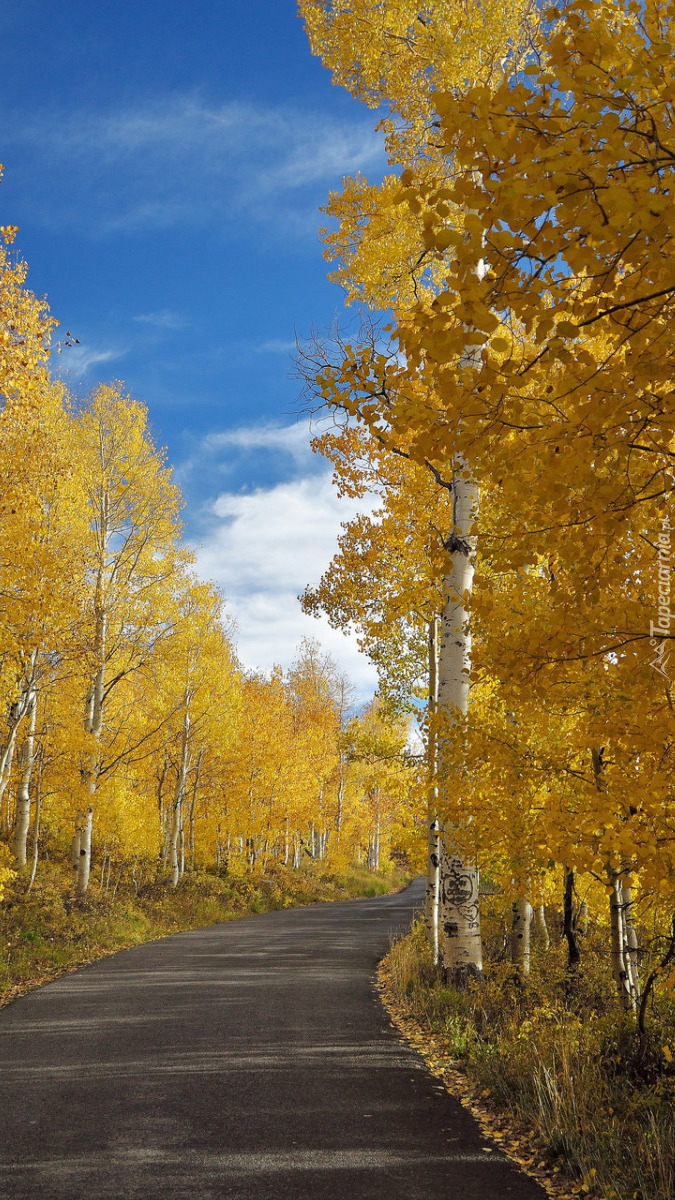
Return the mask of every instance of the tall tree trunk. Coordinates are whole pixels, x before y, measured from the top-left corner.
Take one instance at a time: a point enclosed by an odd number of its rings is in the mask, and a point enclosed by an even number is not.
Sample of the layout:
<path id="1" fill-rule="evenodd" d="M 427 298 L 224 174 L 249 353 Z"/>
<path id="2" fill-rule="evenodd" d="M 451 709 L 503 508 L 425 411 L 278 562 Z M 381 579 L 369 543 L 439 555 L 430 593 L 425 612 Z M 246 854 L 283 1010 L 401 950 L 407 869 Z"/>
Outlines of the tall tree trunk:
<path id="1" fill-rule="evenodd" d="M 629 973 L 626 962 L 625 952 L 624 912 L 621 880 L 619 872 L 608 866 L 607 875 L 611 890 L 609 898 L 610 910 L 610 929 L 611 963 L 612 973 L 616 984 L 620 1007 L 626 1012 L 635 1011 L 635 1001 L 631 991 Z"/>
<path id="2" fill-rule="evenodd" d="M 461 796 L 462 779 L 448 769 L 447 758 L 452 724 L 467 715 L 471 664 L 471 639 L 468 604 L 472 593 L 476 547 L 474 528 L 479 502 L 478 490 L 463 461 L 453 470 L 453 530 L 446 544 L 451 563 L 444 580 L 445 605 L 442 613 L 438 684 L 438 710 L 445 723 L 438 747 L 439 771 L 439 808 L 441 812 L 448 807 L 451 793 Z M 457 986 L 465 986 L 470 979 L 482 973 L 482 948 L 480 927 L 479 876 L 477 865 L 461 851 L 454 849 L 452 830 L 445 827 L 441 838 L 440 885 L 441 960 L 444 977 Z"/>
<path id="3" fill-rule="evenodd" d="M 343 766 L 341 762 L 339 779 L 337 791 L 337 803 L 335 827 L 336 835 L 336 846 L 339 850 L 341 836 L 343 817 L 344 791 L 344 777 Z"/>
<path id="4" fill-rule="evenodd" d="M 637 931 L 632 921 L 633 902 L 632 897 L 632 889 L 622 879 L 621 888 L 621 898 L 625 939 L 624 958 L 628 976 L 628 981 L 634 1004 L 639 1004 L 641 993 L 639 970 L 639 947 Z"/>
<path id="5" fill-rule="evenodd" d="M 190 693 L 186 691 L 183 727 L 181 732 L 180 755 L 171 816 L 172 816 L 169 840 L 171 880 L 171 886 L 177 887 L 181 874 L 181 865 L 179 849 L 179 841 L 183 826 L 182 813 L 184 795 L 189 763 L 190 727 Z"/>
<path id="6" fill-rule="evenodd" d="M 27 892 L 30 892 L 36 877 L 38 864 L 42 790 L 42 767 L 44 754 L 44 750 L 41 746 L 39 753 L 39 759 L 35 792 L 35 806 L 33 830 L 31 858 L 31 872 Z"/>
<path id="7" fill-rule="evenodd" d="M 195 770 L 195 777 L 192 792 L 189 816 L 189 863 L 191 872 L 195 870 L 195 821 L 194 816 L 199 782 L 201 774 L 201 770 L 204 754 L 204 748 L 202 747 L 199 752 Z"/>
<path id="8" fill-rule="evenodd" d="M 169 836 L 170 874 L 170 881 L 173 888 L 177 887 L 180 877 L 179 839 L 181 826 L 182 791 L 177 784 L 172 810 L 172 818 Z"/>
<path id="9" fill-rule="evenodd" d="M 546 920 L 545 906 L 542 904 L 535 906 L 533 914 L 533 932 L 537 942 L 542 949 L 548 950 L 550 946 L 550 938 Z"/>
<path id="10" fill-rule="evenodd" d="M 26 711 L 28 719 L 28 725 L 25 739 L 20 751 L 19 762 L 20 773 L 17 794 L 17 808 L 15 828 L 12 843 L 12 851 L 20 866 L 25 867 L 27 860 L 27 842 L 30 825 L 31 807 L 30 786 L 35 756 L 35 741 L 37 706 L 36 690 L 32 688 L 29 694 Z"/>
<path id="11" fill-rule="evenodd" d="M 532 906 L 528 899 L 520 898 L 513 903 L 512 910 L 511 953 L 511 962 L 515 966 L 517 974 L 522 977 L 527 976 L 530 970 L 531 940 L 531 927 L 533 912 Z"/>
<path id="12" fill-rule="evenodd" d="M 626 1012 L 635 1010 L 635 997 L 631 988 L 630 974 L 626 959 L 626 941 L 624 921 L 624 908 L 622 890 L 621 873 L 608 863 L 606 869 L 608 882 L 611 889 L 609 897 L 610 911 L 610 953 L 611 969 L 616 985 L 620 1007 Z M 603 755 L 603 747 L 592 747 L 591 754 L 594 778 L 597 791 L 603 793 L 607 792 L 607 783 Z"/>
<path id="13" fill-rule="evenodd" d="M 81 835 L 78 825 L 76 824 L 71 846 L 71 865 L 73 872 L 73 877 L 76 885 L 77 883 L 77 874 L 79 866 Z"/>
<path id="14" fill-rule="evenodd" d="M 103 570 L 99 569 L 94 599 L 95 627 L 94 648 L 97 667 L 85 705 L 85 729 L 91 739 L 87 763 L 81 772 L 82 781 L 87 795 L 87 807 L 81 811 L 76 828 L 80 840 L 77 876 L 77 891 L 82 894 L 86 893 L 89 885 L 91 857 L 91 843 L 93 823 L 93 802 L 97 787 L 99 765 L 99 746 L 103 727 L 107 650 L 108 615 L 104 598 L 104 581 Z"/>
<path id="15" fill-rule="evenodd" d="M 11 825 L 9 808 L 5 817 L 2 803 L 10 780 L 19 728 L 28 709 L 28 698 L 33 693 L 30 687 L 21 694 L 21 698 L 10 706 L 7 718 L 7 730 L 4 743 L 0 749 L 0 817 L 3 830 L 9 832 Z"/>
<path id="16" fill-rule="evenodd" d="M 79 858 L 77 876 L 77 889 L 80 894 L 84 894 L 88 890 L 91 864 L 91 854 L 93 819 L 93 808 L 89 807 L 80 823 L 79 834 Z"/>
<path id="17" fill-rule="evenodd" d="M 578 966 L 581 960 L 575 916 L 574 893 L 575 880 L 574 871 L 564 865 L 563 931 L 568 947 L 568 969 L 572 970 Z"/>

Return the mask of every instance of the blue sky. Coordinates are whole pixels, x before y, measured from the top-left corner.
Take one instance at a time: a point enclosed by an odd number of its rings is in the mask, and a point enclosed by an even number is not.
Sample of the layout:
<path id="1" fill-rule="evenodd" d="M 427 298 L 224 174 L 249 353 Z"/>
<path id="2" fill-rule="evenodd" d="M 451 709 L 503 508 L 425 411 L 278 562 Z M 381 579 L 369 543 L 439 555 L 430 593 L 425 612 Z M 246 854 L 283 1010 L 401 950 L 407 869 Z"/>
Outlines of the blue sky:
<path id="1" fill-rule="evenodd" d="M 225 588 L 244 664 L 268 670 L 275 661 L 289 665 L 300 637 L 315 635 L 351 675 L 363 696 L 372 688 L 375 674 L 344 637 L 301 613 L 294 596 L 309 582 L 316 582 L 332 555 L 340 523 L 353 512 L 331 492 L 326 464 L 309 452 L 307 421 L 297 422 L 298 385 L 291 375 L 294 336 L 328 328 L 342 307 L 341 292 L 329 282 L 317 232 L 324 219 L 318 210 L 346 173 L 380 177 L 386 164 L 373 113 L 331 84 L 330 75 L 311 54 L 293 0 L 264 0 L 246 5 L 225 0 L 174 0 L 170 3 L 23 0 L 0 14 L 0 82 L 4 119 L 0 158 L 6 167 L 0 193 L 0 223 L 19 225 L 18 246 L 29 264 L 31 290 L 47 295 L 53 315 L 81 342 L 55 360 L 78 392 L 85 392 L 99 380 L 123 379 L 133 395 L 148 405 L 156 441 L 165 446 L 186 498 L 186 539 L 198 549 L 200 570 Z"/>

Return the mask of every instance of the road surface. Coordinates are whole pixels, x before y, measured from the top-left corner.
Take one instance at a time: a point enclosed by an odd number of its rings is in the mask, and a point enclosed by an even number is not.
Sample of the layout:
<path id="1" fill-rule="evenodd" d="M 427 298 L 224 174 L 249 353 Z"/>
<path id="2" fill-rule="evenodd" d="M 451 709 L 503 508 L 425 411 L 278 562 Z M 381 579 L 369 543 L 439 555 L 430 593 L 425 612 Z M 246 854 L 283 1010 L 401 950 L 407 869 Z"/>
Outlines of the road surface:
<path id="1" fill-rule="evenodd" d="M 275 912 L 185 933 L 122 952 L 32 992 L 0 1012 L 0 1197 L 16 1200 L 344 1200 L 544 1200 L 544 1193 L 485 1140 L 470 1115 L 443 1090 L 390 1024 L 371 983 L 378 960 L 387 950 L 391 934 L 407 928 L 424 889 L 421 880 L 401 894 Z"/>

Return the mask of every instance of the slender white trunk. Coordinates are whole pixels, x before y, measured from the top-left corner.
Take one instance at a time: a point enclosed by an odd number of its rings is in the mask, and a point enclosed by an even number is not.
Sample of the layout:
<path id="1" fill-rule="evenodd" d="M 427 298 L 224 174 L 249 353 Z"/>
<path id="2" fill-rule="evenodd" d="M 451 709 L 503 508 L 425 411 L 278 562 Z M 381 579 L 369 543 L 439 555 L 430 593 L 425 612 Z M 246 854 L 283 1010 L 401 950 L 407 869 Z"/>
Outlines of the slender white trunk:
<path id="1" fill-rule="evenodd" d="M 29 892 L 33 885 L 36 877 L 38 864 L 41 811 L 42 785 L 41 773 L 42 775 L 43 750 L 41 749 L 39 753 L 40 757 L 37 774 L 35 794 L 35 805 L 31 859 L 32 861 L 30 877 L 27 890 Z"/>
<path id="2" fill-rule="evenodd" d="M 534 907 L 533 918 L 533 923 L 532 927 L 535 938 L 542 949 L 548 950 L 550 946 L 550 938 L 546 920 L 545 905 L 541 904 Z"/>
<path id="3" fill-rule="evenodd" d="M 335 828 L 336 832 L 336 844 L 339 849 L 341 833 L 343 816 L 344 792 L 344 780 L 342 767 L 341 765 L 337 794 L 337 804 Z"/>
<path id="4" fill-rule="evenodd" d="M 27 704 L 28 725 L 25 740 L 21 749 L 19 760 L 20 772 L 17 793 L 17 806 L 16 821 L 12 845 L 12 851 L 20 866 L 25 866 L 27 861 L 27 842 L 30 825 L 31 807 L 30 786 L 35 756 L 35 741 L 37 706 L 36 690 L 31 688 Z"/>
<path id="5" fill-rule="evenodd" d="M 446 724 L 438 747 L 439 763 L 439 808 L 442 813 L 461 792 L 462 778 L 450 770 L 446 762 L 453 722 L 467 716 L 471 665 L 471 638 L 468 606 L 472 592 L 475 564 L 476 542 L 474 527 L 478 509 L 479 495 L 466 463 L 460 461 L 453 473 L 453 530 L 446 544 L 450 559 L 450 566 L 444 580 L 445 603 L 442 615 L 438 686 L 438 709 Z M 440 889 L 441 960 L 444 977 L 459 986 L 482 972 L 482 952 L 479 899 L 479 875 L 477 865 L 467 856 L 454 849 L 452 830 L 446 827 L 442 833 L 440 863 L 441 884 Z"/>
<path id="6" fill-rule="evenodd" d="M 623 882 L 620 885 L 620 893 L 622 908 L 624 932 L 624 960 L 627 972 L 629 986 L 634 1006 L 639 1002 L 641 993 L 639 973 L 639 946 L 636 928 L 632 922 L 632 910 L 633 906 L 632 889 Z"/>
<path id="7" fill-rule="evenodd" d="M 625 939 L 624 930 L 622 893 L 620 877 L 617 871 L 608 867 L 607 874 L 612 890 L 609 898 L 610 908 L 611 966 L 613 975 L 617 988 L 620 1007 L 625 1011 L 634 1011 L 635 1005 L 630 986 L 629 976 L 624 955 Z"/>
<path id="8" fill-rule="evenodd" d="M 452 479 L 453 527 L 445 545 L 451 563 L 443 581 L 444 606 L 441 621 L 438 692 L 438 710 L 444 719 L 443 741 L 439 745 L 439 812 L 447 811 L 451 790 L 461 797 L 462 779 L 451 775 L 445 760 L 452 722 L 467 715 L 471 669 L 471 638 L 469 606 L 473 588 L 477 541 L 475 532 L 480 496 L 467 459 L 460 452 L 454 462 Z M 472 978 L 482 973 L 482 946 L 480 924 L 479 874 L 477 864 L 453 846 L 452 829 L 442 830 L 440 899 L 441 961 L 444 978 L 462 987 Z M 467 343 L 457 365 L 462 370 L 481 366 L 482 345 Z M 488 268 L 481 257 L 471 266 L 471 273 L 481 281 Z M 461 447 L 461 424 L 456 432 Z M 471 172 L 473 179 L 480 182 L 479 173 Z"/>
<path id="9" fill-rule="evenodd" d="M 187 693 L 185 701 L 185 710 L 183 726 L 181 737 L 181 749 L 172 812 L 172 818 L 169 841 L 170 853 L 171 885 L 177 887 L 181 875 L 181 864 L 179 854 L 179 840 L 182 829 L 182 808 L 189 762 L 190 724 L 190 697 Z"/>
<path id="10" fill-rule="evenodd" d="M 531 928 L 533 912 L 532 906 L 528 899 L 520 898 L 513 902 L 512 911 L 511 950 L 511 961 L 519 976 L 525 976 L 529 974 L 530 968 L 531 942 Z"/>
<path id="11" fill-rule="evenodd" d="M 119 867 L 117 878 L 113 890 L 111 899 L 113 903 L 114 902 L 116 895 L 121 879 L 124 867 L 124 861 L 123 860 Z"/>
<path id="12" fill-rule="evenodd" d="M 4 744 L 0 752 L 0 813 L 2 813 L 4 796 L 10 780 L 18 730 L 26 710 L 25 702 L 22 697 L 22 701 L 11 706 L 8 717 L 8 728 Z M 8 808 L 7 818 L 3 820 L 3 828 L 10 829 L 10 816 Z"/>
<path id="13" fill-rule="evenodd" d="M 620 872 L 608 864 L 606 868 L 607 879 L 611 889 L 609 897 L 610 913 L 610 958 L 612 974 L 616 984 L 620 1007 L 626 1012 L 635 1010 L 635 997 L 632 991 L 629 970 L 626 959 L 626 940 L 624 922 L 624 909 L 621 878 Z M 591 747 L 592 766 L 596 790 L 601 793 L 606 793 L 607 789 L 602 747 Z"/>
<path id="14" fill-rule="evenodd" d="M 80 813 L 76 829 L 79 834 L 79 860 L 77 870 L 77 891 L 83 895 L 89 887 L 91 859 L 91 843 L 93 823 L 93 800 L 96 793 L 99 763 L 99 745 L 102 732 L 105 695 L 108 612 L 105 605 L 103 571 L 101 567 L 98 574 L 94 600 L 95 626 L 94 644 L 97 667 L 85 704 L 85 729 L 91 739 L 87 764 L 81 771 L 82 780 L 87 796 L 87 808 Z"/>
<path id="15" fill-rule="evenodd" d="M 93 817 L 93 808 L 89 807 L 81 822 L 79 832 L 79 858 L 77 874 L 77 891 L 82 894 L 86 893 L 89 885 L 91 862 L 91 852 Z"/>
<path id="16" fill-rule="evenodd" d="M 189 816 L 189 858 L 190 870 L 194 872 L 195 866 L 195 814 L 196 800 L 201 773 L 202 764 L 204 755 L 204 748 L 202 747 L 199 752 L 195 770 L 195 777 L 192 792 Z"/>
<path id="17" fill-rule="evenodd" d="M 75 881 L 77 881 L 77 874 L 79 866 L 81 835 L 78 826 L 76 825 L 74 834 L 71 845 L 71 864 L 74 875 Z"/>
<path id="18" fill-rule="evenodd" d="M 172 820 L 169 835 L 170 871 L 170 882 L 173 887 L 177 887 L 180 877 L 179 839 L 181 820 L 182 793 L 177 789 L 172 811 Z"/>

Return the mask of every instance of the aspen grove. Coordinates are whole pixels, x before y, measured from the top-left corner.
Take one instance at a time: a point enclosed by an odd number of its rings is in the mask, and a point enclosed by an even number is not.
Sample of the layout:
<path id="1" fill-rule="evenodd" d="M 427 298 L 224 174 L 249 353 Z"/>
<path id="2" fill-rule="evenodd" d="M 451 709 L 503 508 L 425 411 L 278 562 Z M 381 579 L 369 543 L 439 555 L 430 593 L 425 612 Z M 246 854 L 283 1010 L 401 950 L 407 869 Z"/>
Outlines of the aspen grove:
<path id="1" fill-rule="evenodd" d="M 26 266 L 11 248 L 17 230 L 3 226 L 0 259 L 1 356 L 0 361 L 0 558 L 2 565 L 0 608 L 0 889 L 12 878 L 30 888 L 46 859 L 72 863 L 73 893 L 108 892 L 125 873 L 137 887 L 151 878 L 175 888 L 187 872 L 263 873 L 276 862 L 298 870 L 311 859 L 336 869 L 357 862 L 376 871 L 410 835 L 414 813 L 413 780 L 406 753 L 407 724 L 373 704 L 361 718 L 354 714 L 349 684 L 315 643 L 304 642 L 292 670 L 266 676 L 242 670 L 216 587 L 197 579 L 192 554 L 180 543 L 182 496 L 149 432 L 146 409 L 115 383 L 98 386 L 86 402 L 76 403 L 49 369 L 50 336 L 56 322 L 26 286 Z M 385 749 L 373 752 L 378 736 Z"/>
<path id="2" fill-rule="evenodd" d="M 323 437 L 341 492 L 374 497 L 375 515 L 348 523 L 332 566 L 303 602 L 341 627 L 355 626 L 396 702 L 427 704 L 428 931 L 445 977 L 462 985 L 482 972 L 478 867 L 490 893 L 509 898 L 513 967 L 523 978 L 529 969 L 531 936 L 546 944 L 545 905 L 555 902 L 563 921 L 572 970 L 580 963 L 589 915 L 605 931 L 606 963 L 619 1007 L 644 1030 L 645 1009 L 655 986 L 667 995 L 675 985 L 675 827 L 673 816 L 672 516 L 675 455 L 673 197 L 674 4 L 576 0 L 551 8 L 514 0 L 462 4 L 446 0 L 299 0 L 312 50 L 354 96 L 377 111 L 392 172 L 374 185 L 358 174 L 328 198 L 324 251 L 349 302 L 362 305 L 361 327 L 308 344 L 300 353 L 309 406 L 331 410 L 343 427 Z"/>

